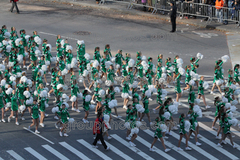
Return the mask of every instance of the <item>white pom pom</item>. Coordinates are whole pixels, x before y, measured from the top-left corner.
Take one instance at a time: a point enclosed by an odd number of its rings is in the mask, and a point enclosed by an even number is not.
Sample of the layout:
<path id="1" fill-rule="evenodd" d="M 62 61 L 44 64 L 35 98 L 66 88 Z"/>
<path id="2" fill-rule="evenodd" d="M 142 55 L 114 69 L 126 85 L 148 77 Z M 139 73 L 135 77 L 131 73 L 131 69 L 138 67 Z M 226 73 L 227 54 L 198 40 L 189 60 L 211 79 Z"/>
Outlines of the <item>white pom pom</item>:
<path id="1" fill-rule="evenodd" d="M 30 92 L 28 91 L 24 91 L 23 94 L 26 98 L 29 98 L 30 96 Z"/>
<path id="2" fill-rule="evenodd" d="M 111 86 L 112 82 L 111 80 L 106 80 L 105 83 L 106 86 Z"/>
<path id="3" fill-rule="evenodd" d="M 148 89 L 145 93 L 145 97 L 146 95 L 149 99 L 151 96 L 151 90 Z"/>
<path id="4" fill-rule="evenodd" d="M 54 113 L 59 112 L 60 112 L 59 109 L 59 107 L 53 107 L 52 109 L 52 113 L 56 114 Z"/>
<path id="5" fill-rule="evenodd" d="M 68 121 L 69 123 L 73 123 L 75 121 L 74 118 L 69 118 Z"/>
<path id="6" fill-rule="evenodd" d="M 79 40 L 77 41 L 78 45 L 80 45 L 84 44 L 84 40 Z"/>
<path id="7" fill-rule="evenodd" d="M 50 60 L 52 63 L 56 63 L 57 62 L 57 58 L 55 57 L 51 57 Z"/>
<path id="8" fill-rule="evenodd" d="M 191 124 L 189 121 L 185 120 L 184 126 L 184 130 L 188 132 L 189 132 L 189 131 Z"/>
<path id="9" fill-rule="evenodd" d="M 142 125 L 143 124 L 139 121 L 136 121 L 136 127 L 140 128 Z"/>
<path id="10" fill-rule="evenodd" d="M 74 95 L 73 97 L 72 95 L 70 101 L 73 102 L 75 102 L 77 99 L 78 98 Z"/>
<path id="11" fill-rule="evenodd" d="M 129 130 L 131 129 L 129 121 L 128 123 L 127 121 L 124 125 L 125 128 Z"/>
<path id="12" fill-rule="evenodd" d="M 147 61 L 142 61 L 141 63 L 143 67 L 144 70 L 148 70 L 149 66 L 146 62 Z"/>
<path id="13" fill-rule="evenodd" d="M 129 86 L 131 88 L 137 88 L 138 86 L 138 82 L 136 81 L 134 81 L 132 85 L 131 83 Z"/>
<path id="14" fill-rule="evenodd" d="M 222 99 L 223 104 L 224 103 L 228 103 L 228 99 L 223 96 Z"/>
<path id="15" fill-rule="evenodd" d="M 180 58 L 178 58 L 177 61 L 178 64 L 183 64 L 183 60 Z"/>
<path id="16" fill-rule="evenodd" d="M 77 64 L 77 59 L 76 58 L 72 58 L 71 64 L 71 68 L 76 68 Z"/>
<path id="17" fill-rule="evenodd" d="M 99 62 L 96 60 L 94 60 L 93 64 L 93 68 L 94 66 L 95 68 L 99 66 Z"/>
<path id="18" fill-rule="evenodd" d="M 129 68 L 130 67 L 133 67 L 135 63 L 136 62 L 132 59 L 130 59 L 128 63 Z"/>
<path id="19" fill-rule="evenodd" d="M 197 53 L 197 58 L 199 59 L 203 59 L 203 55 L 201 53 Z"/>
<path id="20" fill-rule="evenodd" d="M 60 43 L 61 43 L 61 47 L 64 48 L 65 40 L 63 38 Z"/>
<path id="21" fill-rule="evenodd" d="M 6 50 L 6 52 L 10 53 L 12 47 L 10 46 L 12 45 L 7 45 Z"/>
<path id="22" fill-rule="evenodd" d="M 131 136 L 134 134 L 138 134 L 139 130 L 136 126 L 135 128 L 131 129 L 130 137 Z"/>
<path id="23" fill-rule="evenodd" d="M 228 55 L 225 55 L 221 57 L 221 58 L 224 64 L 225 63 L 228 61 L 229 57 Z"/>
<path id="24" fill-rule="evenodd" d="M 63 88 L 63 85 L 62 84 L 58 84 L 57 86 L 57 90 L 60 90 L 58 89 Z"/>
<path id="25" fill-rule="evenodd" d="M 118 69 L 120 68 L 120 65 L 118 64 L 117 63 L 115 68 Z"/>
<path id="26" fill-rule="evenodd" d="M 5 32 L 4 35 L 5 38 L 9 39 L 11 35 L 9 32 Z"/>
<path id="27" fill-rule="evenodd" d="M 90 106 L 89 104 L 89 108 L 92 110 L 94 110 L 96 106 L 91 104 Z"/>
<path id="28" fill-rule="evenodd" d="M 5 108 L 10 108 L 11 106 L 11 102 L 9 102 L 7 103 Z"/>
<path id="29" fill-rule="evenodd" d="M 41 55 L 41 51 L 40 50 L 36 50 L 35 53 L 36 58 L 37 57 Z"/>
<path id="30" fill-rule="evenodd" d="M 115 63 L 115 59 L 117 59 L 115 57 L 111 57 L 111 62 L 114 63 Z"/>
<path id="31" fill-rule="evenodd" d="M 29 87 L 32 87 L 32 81 L 29 79 L 27 79 L 27 83 Z"/>
<path id="32" fill-rule="evenodd" d="M 167 126 L 164 124 L 160 124 L 159 126 L 162 131 L 162 132 L 166 132 L 167 130 Z"/>
<path id="33" fill-rule="evenodd" d="M 136 108 L 138 112 L 143 113 L 145 110 L 142 105 L 138 104 L 136 104 Z"/>
<path id="34" fill-rule="evenodd" d="M 62 75 L 67 75 L 68 71 L 66 68 L 62 71 L 61 72 Z"/>
<path id="35" fill-rule="evenodd" d="M 225 106 L 226 109 L 228 109 L 232 106 L 231 105 L 230 103 L 226 103 Z"/>
<path id="36" fill-rule="evenodd" d="M 177 114 L 178 112 L 178 106 L 174 105 L 171 105 L 168 107 L 170 112 L 173 114 Z"/>
<path id="37" fill-rule="evenodd" d="M 193 109 L 194 113 L 197 113 L 200 109 L 201 108 L 197 105 L 194 105 Z"/>
<path id="38" fill-rule="evenodd" d="M 5 86 L 6 85 L 6 81 L 7 80 L 3 79 L 1 81 L 1 86 Z"/>
<path id="39" fill-rule="evenodd" d="M 120 91 L 119 87 L 115 87 L 114 90 L 114 92 L 119 93 L 120 93 Z"/>
<path id="40" fill-rule="evenodd" d="M 40 97 L 43 97 L 41 98 L 46 97 L 48 96 L 46 95 L 48 95 L 46 90 L 44 90 L 40 92 Z"/>
<path id="41" fill-rule="evenodd" d="M 26 105 L 30 105 L 33 104 L 33 98 L 31 96 L 30 99 L 26 100 Z"/>
<path id="42" fill-rule="evenodd" d="M 108 114 L 104 114 L 104 120 L 105 122 L 109 122 L 110 116 Z"/>
<path id="43" fill-rule="evenodd" d="M 233 104 L 230 108 L 231 113 L 232 112 L 236 112 L 237 109 Z"/>
<path id="44" fill-rule="evenodd" d="M 91 95 L 87 95 L 85 98 L 85 102 L 90 102 L 92 98 Z"/>
<path id="45" fill-rule="evenodd" d="M 0 71 L 3 71 L 1 72 L 5 71 L 5 66 L 2 64 L 0 64 Z"/>
<path id="46" fill-rule="evenodd" d="M 15 41 L 16 46 L 19 46 L 20 44 L 20 40 L 21 42 L 22 38 L 17 38 Z"/>
<path id="47" fill-rule="evenodd" d="M 112 108 L 116 107 L 114 101 L 112 99 L 108 104 L 109 108 Z"/>
<path id="48" fill-rule="evenodd" d="M 171 116 L 169 112 L 165 112 L 163 116 L 165 119 L 170 120 L 170 119 Z"/>
<path id="49" fill-rule="evenodd" d="M 152 93 L 156 93 L 157 91 L 157 90 L 154 85 L 148 85 L 148 88 Z"/>
<path id="50" fill-rule="evenodd" d="M 7 95 L 12 94 L 13 89 L 12 88 L 8 88 L 6 91 L 6 93 Z"/>
<path id="51" fill-rule="evenodd" d="M 172 73 L 174 68 L 172 67 L 173 66 L 169 67 L 167 71 L 168 73 Z"/>
<path id="52" fill-rule="evenodd" d="M 86 70 L 84 70 L 83 73 L 83 77 L 88 77 L 86 76 L 90 73 Z"/>
<path id="53" fill-rule="evenodd" d="M 28 43 L 30 36 L 30 35 L 26 35 L 25 38 Z"/>
<path id="54" fill-rule="evenodd" d="M 111 64 L 112 66 L 112 62 L 110 61 L 106 61 L 105 64 L 106 69 L 109 69 L 110 67 Z"/>
<path id="55" fill-rule="evenodd" d="M 68 52 L 68 50 L 71 50 L 72 52 L 72 48 L 73 49 L 71 45 L 67 45 L 66 48 L 66 52 Z"/>
<path id="56" fill-rule="evenodd" d="M 48 66 L 50 65 L 50 61 L 45 61 L 45 65 Z"/>
<path id="57" fill-rule="evenodd" d="M 184 75 L 185 73 L 185 71 L 181 66 L 178 70 L 181 75 Z"/>
<path id="58" fill-rule="evenodd" d="M 165 73 L 166 72 L 166 68 L 165 67 L 161 67 L 162 72 Z"/>
<path id="59" fill-rule="evenodd" d="M 230 88 L 234 90 L 236 90 L 237 86 L 233 84 L 231 84 Z"/>
<path id="60" fill-rule="evenodd" d="M 66 95 L 68 94 L 62 94 L 62 99 L 64 102 L 68 102 L 69 100 L 69 96 Z"/>
<path id="61" fill-rule="evenodd" d="M 121 95 L 122 99 L 123 97 L 124 99 L 129 97 L 129 94 L 127 93 L 122 93 Z"/>
<path id="62" fill-rule="evenodd" d="M 102 89 L 98 91 L 98 93 L 100 97 L 104 97 L 105 95 L 105 91 Z"/>
<path id="63" fill-rule="evenodd" d="M 142 56 L 141 60 L 144 61 L 148 60 L 147 59 L 146 56 Z"/>
<path id="64" fill-rule="evenodd" d="M 36 36 L 35 38 L 34 36 L 34 41 L 39 45 L 41 45 L 42 41 L 40 38 L 41 37 Z"/>
<path id="65" fill-rule="evenodd" d="M 204 81 L 203 86 L 205 90 L 209 88 L 209 86 L 208 82 Z"/>
<path id="66" fill-rule="evenodd" d="M 81 93 L 77 93 L 77 97 L 81 99 L 83 98 L 83 94 Z"/>
<path id="67" fill-rule="evenodd" d="M 232 120 L 233 118 L 233 114 L 230 110 L 227 114 L 228 114 L 228 118 L 229 116 Z"/>
<path id="68" fill-rule="evenodd" d="M 190 80 L 189 83 L 189 85 L 194 86 L 195 83 L 194 80 Z"/>
<path id="69" fill-rule="evenodd" d="M 86 52 L 84 56 L 86 60 L 90 60 L 90 55 L 87 53 Z"/>
<path id="70" fill-rule="evenodd" d="M 25 57 L 28 57 L 29 56 L 28 52 L 23 53 L 25 54 Z"/>
<path id="71" fill-rule="evenodd" d="M 159 84 L 163 84 L 165 81 L 165 79 L 164 78 L 160 78 L 158 81 Z M 165 73 L 164 72 L 164 74 L 165 74 Z"/>
<path id="72" fill-rule="evenodd" d="M 25 105 L 21 105 L 19 108 L 20 112 L 23 112 L 26 108 L 26 106 Z"/>
<path id="73" fill-rule="evenodd" d="M 41 69 L 45 72 L 46 72 L 48 68 L 47 69 L 47 65 L 42 65 Z"/>
<path id="74" fill-rule="evenodd" d="M 239 95 L 240 94 L 240 90 L 238 89 L 234 91 L 234 95 Z"/>
<path id="75" fill-rule="evenodd" d="M 235 118 L 231 119 L 233 120 L 228 120 L 231 125 L 232 123 L 232 126 L 237 126 L 238 122 L 239 121 Z"/>
<path id="76" fill-rule="evenodd" d="M 195 104 L 199 104 L 200 103 L 200 99 L 195 99 L 194 102 Z"/>

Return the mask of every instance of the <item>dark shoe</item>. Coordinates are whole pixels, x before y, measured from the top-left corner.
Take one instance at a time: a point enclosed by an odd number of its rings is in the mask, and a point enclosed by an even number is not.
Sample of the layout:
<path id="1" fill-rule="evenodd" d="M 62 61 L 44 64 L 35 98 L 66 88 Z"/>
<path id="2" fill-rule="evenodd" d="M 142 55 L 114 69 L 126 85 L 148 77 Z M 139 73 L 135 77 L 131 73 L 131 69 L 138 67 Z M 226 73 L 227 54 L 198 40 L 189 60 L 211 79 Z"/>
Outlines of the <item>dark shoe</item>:
<path id="1" fill-rule="evenodd" d="M 176 31 L 170 31 L 172 33 Z"/>
<path id="2" fill-rule="evenodd" d="M 16 14 L 20 14 L 20 12 L 16 12 Z"/>
<path id="3" fill-rule="evenodd" d="M 10 9 L 9 10 L 10 12 L 14 12 Z"/>

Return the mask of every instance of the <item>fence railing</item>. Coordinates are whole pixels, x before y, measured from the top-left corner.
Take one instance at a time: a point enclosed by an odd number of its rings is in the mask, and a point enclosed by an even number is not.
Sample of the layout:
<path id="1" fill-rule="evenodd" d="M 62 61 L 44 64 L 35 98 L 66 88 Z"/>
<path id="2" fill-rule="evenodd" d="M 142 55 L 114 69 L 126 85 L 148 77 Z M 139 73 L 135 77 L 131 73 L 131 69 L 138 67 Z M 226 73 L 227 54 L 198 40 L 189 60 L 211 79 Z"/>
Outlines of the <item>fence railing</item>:
<path id="1" fill-rule="evenodd" d="M 202 3 L 198 3 L 186 2 L 176 1 L 177 12 L 180 17 L 181 18 L 185 17 L 183 16 L 190 17 L 188 16 L 207 18 L 207 23 L 211 23 L 213 20 L 221 23 L 234 22 L 239 26 L 240 22 L 240 11 L 236 9 L 233 7 L 217 7 L 213 5 L 204 4 Z M 148 5 L 146 0 L 111 0 L 118 3 L 123 3 L 127 4 L 127 9 L 131 9 L 135 6 L 139 6 L 148 8 L 152 10 L 151 14 L 156 14 L 158 11 L 162 13 L 169 13 L 171 8 L 170 4 L 170 0 L 150 0 L 152 4 Z M 103 4 L 107 0 L 101 0 Z"/>

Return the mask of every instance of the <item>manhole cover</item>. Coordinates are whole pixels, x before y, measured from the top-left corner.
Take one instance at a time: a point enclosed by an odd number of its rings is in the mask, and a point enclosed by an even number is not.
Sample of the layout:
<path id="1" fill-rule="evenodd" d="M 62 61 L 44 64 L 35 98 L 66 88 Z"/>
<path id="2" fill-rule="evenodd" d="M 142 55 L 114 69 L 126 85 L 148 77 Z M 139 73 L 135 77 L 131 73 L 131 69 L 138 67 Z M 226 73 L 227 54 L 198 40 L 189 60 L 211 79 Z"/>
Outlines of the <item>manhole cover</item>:
<path id="1" fill-rule="evenodd" d="M 74 34 L 79 35 L 90 35 L 91 33 L 92 32 L 84 31 L 78 31 L 74 32 Z"/>

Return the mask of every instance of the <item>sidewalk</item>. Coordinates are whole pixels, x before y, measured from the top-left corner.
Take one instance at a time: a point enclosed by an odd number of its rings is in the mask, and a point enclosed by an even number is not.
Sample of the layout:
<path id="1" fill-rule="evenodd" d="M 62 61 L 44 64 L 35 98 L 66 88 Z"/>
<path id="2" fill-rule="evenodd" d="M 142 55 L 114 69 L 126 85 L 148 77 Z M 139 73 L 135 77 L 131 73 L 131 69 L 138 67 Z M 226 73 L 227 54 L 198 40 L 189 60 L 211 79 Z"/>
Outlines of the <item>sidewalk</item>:
<path id="1" fill-rule="evenodd" d="M 44 0 L 42 1 L 60 2 L 64 2 L 84 7 L 96 8 L 97 9 L 111 10 L 121 12 L 126 14 L 137 15 L 147 17 L 152 17 L 163 20 L 168 21 L 169 21 L 169 16 L 167 15 L 161 15 L 158 10 L 158 14 L 153 15 L 149 12 L 143 11 L 143 7 L 139 6 L 134 6 L 133 9 L 127 9 L 128 3 L 127 1 L 106 1 L 104 5 L 100 5 L 96 4 L 96 1 L 92 0 Z M 208 22 L 204 21 L 204 18 L 190 19 L 180 19 L 178 16 L 177 20 L 177 24 L 185 24 L 192 25 L 204 28 L 214 29 L 225 32 L 240 32 L 240 29 L 235 23 L 231 22 L 227 25 L 220 24 L 213 21 L 212 22 L 207 24 L 207 23 Z M 21 0 L 23 1 L 27 1 L 29 0 Z M 34 1 L 35 0 L 31 0 L 29 1 Z"/>

